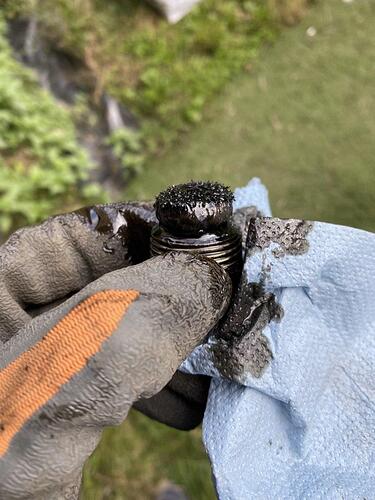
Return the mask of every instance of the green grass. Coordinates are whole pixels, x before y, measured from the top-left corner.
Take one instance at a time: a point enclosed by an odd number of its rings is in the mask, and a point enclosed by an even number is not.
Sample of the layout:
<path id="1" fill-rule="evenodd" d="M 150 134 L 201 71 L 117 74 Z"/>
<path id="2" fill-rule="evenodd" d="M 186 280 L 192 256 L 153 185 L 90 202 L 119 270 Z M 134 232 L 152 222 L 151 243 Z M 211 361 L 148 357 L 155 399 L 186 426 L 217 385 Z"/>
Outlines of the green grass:
<path id="1" fill-rule="evenodd" d="M 252 71 L 231 83 L 208 109 L 209 119 L 197 127 L 165 155 L 148 163 L 146 171 L 135 179 L 125 195 L 130 198 L 148 198 L 169 184 L 185 181 L 192 178 L 215 179 L 233 186 L 243 185 L 251 176 L 260 176 L 269 189 L 274 214 L 283 217 L 298 217 L 344 224 L 371 230 L 375 230 L 375 119 L 375 78 L 372 56 L 375 52 L 375 4 L 370 0 L 357 0 L 350 4 L 337 0 L 328 0 L 312 10 L 299 27 L 285 31 L 276 44 L 262 52 Z M 306 36 L 308 26 L 314 26 L 318 33 L 313 37 Z"/>
<path id="2" fill-rule="evenodd" d="M 263 51 L 260 61 L 250 73 L 234 81 L 208 109 L 209 119 L 183 138 L 165 155 L 149 163 L 146 171 L 133 182 L 126 194 L 130 198 L 149 198 L 169 184 L 196 178 L 217 179 L 234 186 L 245 184 L 254 175 L 260 176 L 269 188 L 275 215 L 317 219 L 375 230 L 375 140 L 375 77 L 373 69 L 373 56 L 375 49 L 375 6 L 371 0 L 359 0 L 347 5 L 340 0 L 329 0 L 314 8 L 299 27 L 286 31 L 274 47 Z M 134 414 L 122 428 L 108 431 L 86 470 L 86 499 L 117 498 L 150 498 L 150 493 L 161 477 L 167 477 L 184 485 L 193 499 L 213 499 L 207 463 L 198 445 L 199 432 L 188 435 L 174 432 Z M 310 25 L 317 29 L 316 37 L 309 38 L 305 32 Z"/>
<path id="3" fill-rule="evenodd" d="M 99 446 L 85 467 L 83 500 L 135 500 L 152 498 L 158 485 L 167 479 L 182 486 L 191 499 L 198 500 L 207 500 L 215 498 L 214 490 L 210 478 L 210 466 L 204 452 L 199 428 L 188 433 L 175 430 L 161 424 L 152 421 L 137 412 L 132 412 L 124 424 L 118 428 L 107 429 Z"/>

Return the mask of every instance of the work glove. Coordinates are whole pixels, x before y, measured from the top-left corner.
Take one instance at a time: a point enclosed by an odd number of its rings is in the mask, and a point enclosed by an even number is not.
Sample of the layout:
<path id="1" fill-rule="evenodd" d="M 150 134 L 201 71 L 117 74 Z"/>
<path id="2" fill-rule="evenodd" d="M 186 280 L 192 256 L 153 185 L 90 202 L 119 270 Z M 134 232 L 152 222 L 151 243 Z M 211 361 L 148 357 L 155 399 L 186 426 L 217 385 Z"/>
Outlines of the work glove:
<path id="1" fill-rule="evenodd" d="M 190 428 L 198 424 L 203 413 L 208 386 L 207 379 L 194 384 L 192 376 L 181 373 L 173 376 L 180 364 L 207 335 L 227 308 L 232 285 L 225 272 L 215 262 L 184 254 L 170 254 L 149 259 L 149 235 L 155 219 L 151 206 L 142 204 L 115 204 L 93 207 L 51 218 L 39 226 L 17 230 L 0 249 L 0 500 L 27 498 L 32 499 L 74 499 L 78 496 L 83 464 L 97 445 L 104 427 L 122 423 L 133 404 L 153 417 L 180 428 Z"/>
<path id="2" fill-rule="evenodd" d="M 199 346 L 182 366 L 187 372 L 211 375 L 212 379 L 203 425 L 203 437 L 212 465 L 218 495 L 221 500 L 252 499 L 257 500 L 374 499 L 375 484 L 375 235 L 366 231 L 324 223 L 272 218 L 266 188 L 256 178 L 245 187 L 235 191 L 235 207 L 251 217 L 243 225 L 246 259 L 241 287 L 233 304 L 216 333 L 206 343 Z M 251 210 L 258 214 L 251 216 Z"/>

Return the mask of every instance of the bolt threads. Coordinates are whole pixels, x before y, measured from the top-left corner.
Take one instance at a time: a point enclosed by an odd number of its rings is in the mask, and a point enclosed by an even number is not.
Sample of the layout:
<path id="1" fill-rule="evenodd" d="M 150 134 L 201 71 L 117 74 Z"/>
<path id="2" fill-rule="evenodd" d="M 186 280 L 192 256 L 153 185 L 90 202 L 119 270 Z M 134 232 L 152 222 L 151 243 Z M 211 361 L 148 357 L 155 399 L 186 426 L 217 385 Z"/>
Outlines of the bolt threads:
<path id="1" fill-rule="evenodd" d="M 179 237 L 171 234 L 158 225 L 153 231 L 151 237 L 151 254 L 154 256 L 173 251 L 194 253 L 204 257 L 213 259 L 225 269 L 231 276 L 234 281 L 237 281 L 242 265 L 242 253 L 241 236 L 235 228 L 229 226 L 227 231 L 223 234 L 218 235 L 214 234 L 205 234 L 196 238 Z"/>

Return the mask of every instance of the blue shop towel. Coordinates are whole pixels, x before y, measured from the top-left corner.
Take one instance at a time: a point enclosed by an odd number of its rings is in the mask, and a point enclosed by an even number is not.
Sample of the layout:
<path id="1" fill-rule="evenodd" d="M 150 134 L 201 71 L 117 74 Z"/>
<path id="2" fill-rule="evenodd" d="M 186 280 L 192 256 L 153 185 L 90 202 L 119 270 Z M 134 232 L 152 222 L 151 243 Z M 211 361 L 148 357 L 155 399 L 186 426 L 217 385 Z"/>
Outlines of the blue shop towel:
<path id="1" fill-rule="evenodd" d="M 290 221 L 302 231 L 301 241 L 284 241 L 280 236 L 284 229 L 283 222 L 277 219 L 261 220 L 254 230 L 255 249 L 250 252 L 245 263 L 245 271 L 249 283 L 260 283 L 265 294 L 273 297 L 281 314 L 264 326 L 261 333 L 270 352 L 269 362 L 259 377 L 255 375 L 250 362 L 229 378 L 215 362 L 211 342 L 197 348 L 181 368 L 192 373 L 204 373 L 213 376 L 204 422 L 204 440 L 211 462 L 218 495 L 222 500 L 313 499 L 375 499 L 375 235 L 361 230 L 317 222 Z M 235 208 L 253 205 L 265 216 L 271 216 L 267 191 L 258 179 L 253 179 L 247 186 L 235 191 Z M 262 234 L 263 224 L 275 224 L 276 233 L 265 239 Z M 238 343 L 242 355 L 251 354 L 247 344 Z"/>

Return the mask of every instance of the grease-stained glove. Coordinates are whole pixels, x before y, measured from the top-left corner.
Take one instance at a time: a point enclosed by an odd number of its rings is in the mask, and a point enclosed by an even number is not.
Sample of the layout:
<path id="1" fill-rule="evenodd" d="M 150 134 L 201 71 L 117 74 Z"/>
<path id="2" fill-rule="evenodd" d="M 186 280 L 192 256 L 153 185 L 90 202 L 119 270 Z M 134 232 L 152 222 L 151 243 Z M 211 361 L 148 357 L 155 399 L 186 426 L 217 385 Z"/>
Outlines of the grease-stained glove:
<path id="1" fill-rule="evenodd" d="M 0 249 L 0 337 L 2 342 L 0 360 L 0 498 L 70 499 L 77 498 L 83 464 L 97 445 L 104 426 L 120 424 L 135 401 L 141 409 L 165 421 L 187 428 L 200 421 L 204 396 L 200 385 L 194 385 L 188 375 L 178 375 L 164 397 L 159 392 L 170 380 L 181 362 L 207 334 L 226 309 L 231 287 L 228 277 L 216 263 L 186 255 L 171 254 L 138 263 L 148 257 L 148 234 L 155 218 L 147 205 L 116 205 L 91 208 L 49 219 L 42 225 L 17 231 Z M 155 404 L 142 402 L 157 393 Z M 190 395 L 185 399 L 186 386 Z"/>
<path id="2" fill-rule="evenodd" d="M 259 217 L 249 221 L 245 245 L 247 249 L 243 286 L 235 303 L 217 334 L 205 344 L 198 347 L 184 364 L 186 371 L 213 375 L 204 421 L 204 439 L 212 464 L 218 494 L 221 500 L 375 499 L 375 315 L 374 293 L 375 263 L 375 235 L 361 230 L 317 222 Z M 266 189 L 256 178 L 246 187 L 235 191 L 236 208 L 253 205 L 265 216 L 271 216 Z"/>

